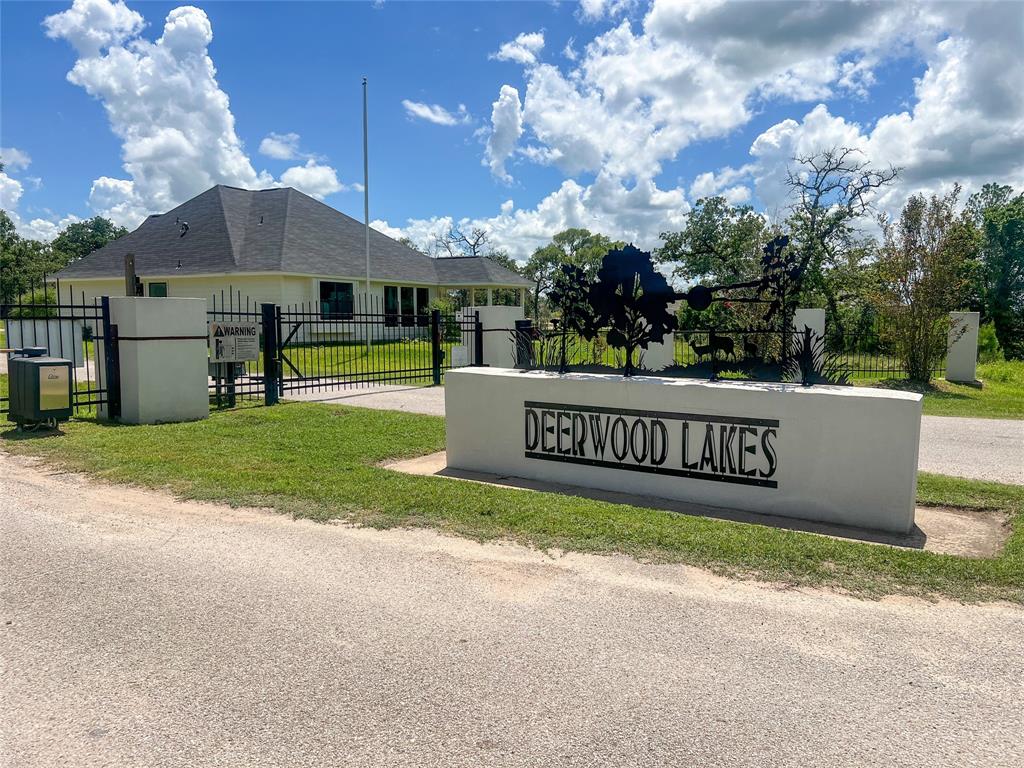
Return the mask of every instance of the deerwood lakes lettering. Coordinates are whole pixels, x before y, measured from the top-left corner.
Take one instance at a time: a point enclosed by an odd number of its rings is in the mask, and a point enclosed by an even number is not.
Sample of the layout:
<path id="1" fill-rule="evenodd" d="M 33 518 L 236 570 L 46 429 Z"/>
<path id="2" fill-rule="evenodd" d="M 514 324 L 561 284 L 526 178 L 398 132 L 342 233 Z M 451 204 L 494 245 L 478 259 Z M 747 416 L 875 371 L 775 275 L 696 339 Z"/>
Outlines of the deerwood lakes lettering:
<path id="1" fill-rule="evenodd" d="M 775 442 L 779 432 L 779 421 L 771 419 L 669 412 L 525 401 L 525 458 L 676 476 L 704 480 L 777 488 L 778 484 L 773 478 L 779 465 Z"/>

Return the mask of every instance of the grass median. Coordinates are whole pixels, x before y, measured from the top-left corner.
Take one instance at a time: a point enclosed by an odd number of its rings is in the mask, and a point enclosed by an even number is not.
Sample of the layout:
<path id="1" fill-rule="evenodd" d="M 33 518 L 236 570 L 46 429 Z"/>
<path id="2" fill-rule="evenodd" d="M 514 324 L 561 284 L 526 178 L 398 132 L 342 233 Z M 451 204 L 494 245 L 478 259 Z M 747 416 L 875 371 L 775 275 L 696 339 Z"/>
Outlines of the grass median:
<path id="1" fill-rule="evenodd" d="M 1002 599 L 1024 603 L 1024 488 L 929 475 L 919 477 L 920 503 L 997 511 L 1007 515 L 1015 529 L 1000 557 L 978 560 L 853 542 L 787 530 L 670 513 L 562 495 L 493 487 L 442 478 L 409 476 L 377 467 L 385 459 L 428 454 L 444 447 L 443 418 L 315 404 L 291 403 L 271 408 L 256 407 L 216 413 L 202 422 L 134 427 L 79 420 L 66 425 L 64 436 L 22 439 L 7 431 L 0 446 L 11 453 L 40 456 L 52 464 L 114 482 L 166 489 L 184 498 L 272 508 L 287 514 L 319 520 L 339 519 L 375 528 L 424 527 L 483 541 L 505 539 L 540 548 L 629 555 L 645 561 L 687 563 L 727 575 L 797 585 L 825 586 L 867 597 L 900 594 L 944 596 L 967 601 Z"/>

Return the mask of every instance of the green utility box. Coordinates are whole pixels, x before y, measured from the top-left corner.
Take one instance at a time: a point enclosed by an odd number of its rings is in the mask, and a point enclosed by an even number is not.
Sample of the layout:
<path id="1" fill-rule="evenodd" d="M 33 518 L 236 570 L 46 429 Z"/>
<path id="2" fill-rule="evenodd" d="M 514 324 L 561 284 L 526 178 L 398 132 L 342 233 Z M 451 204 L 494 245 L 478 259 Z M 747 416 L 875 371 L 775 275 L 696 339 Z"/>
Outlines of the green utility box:
<path id="1" fill-rule="evenodd" d="M 9 380 L 9 407 L 8 420 L 22 426 L 34 427 L 44 424 L 56 426 L 57 422 L 69 420 L 72 412 L 72 364 L 70 360 L 48 357 L 46 348 L 34 347 L 19 350 L 20 356 L 15 356 L 8 361 Z"/>

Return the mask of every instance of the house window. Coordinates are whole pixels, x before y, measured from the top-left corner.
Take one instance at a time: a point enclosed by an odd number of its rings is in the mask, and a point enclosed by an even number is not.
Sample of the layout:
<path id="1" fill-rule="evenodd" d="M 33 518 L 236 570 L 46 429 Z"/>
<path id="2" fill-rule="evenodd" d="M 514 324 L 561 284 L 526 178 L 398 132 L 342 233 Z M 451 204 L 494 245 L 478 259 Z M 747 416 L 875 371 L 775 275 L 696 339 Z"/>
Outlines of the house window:
<path id="1" fill-rule="evenodd" d="M 417 326 L 422 327 L 427 327 L 429 323 L 430 306 L 429 305 L 429 291 L 427 288 L 417 287 L 416 292 Z"/>
<path id="2" fill-rule="evenodd" d="M 385 326 L 390 327 L 394 327 L 398 325 L 399 307 L 399 291 L 398 286 L 384 286 L 384 293 L 385 317 Z"/>
<path id="3" fill-rule="evenodd" d="M 151 297 L 167 297 L 167 282 L 150 282 L 148 285 L 148 295 Z"/>
<path id="4" fill-rule="evenodd" d="M 412 326 L 415 322 L 415 292 L 413 287 L 406 286 L 402 286 L 400 294 L 401 300 L 401 304 L 402 326 Z"/>
<path id="5" fill-rule="evenodd" d="M 328 281 L 320 281 L 320 298 L 321 316 L 325 319 L 337 319 L 348 320 L 352 319 L 353 307 L 353 284 Z"/>

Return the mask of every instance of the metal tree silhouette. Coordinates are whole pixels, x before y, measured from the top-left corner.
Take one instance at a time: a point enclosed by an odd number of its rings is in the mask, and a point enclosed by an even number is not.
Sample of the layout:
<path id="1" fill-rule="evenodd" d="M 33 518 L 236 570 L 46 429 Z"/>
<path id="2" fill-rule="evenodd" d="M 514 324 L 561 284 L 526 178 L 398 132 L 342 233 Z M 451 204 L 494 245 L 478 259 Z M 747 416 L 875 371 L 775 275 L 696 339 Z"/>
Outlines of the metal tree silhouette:
<path id="1" fill-rule="evenodd" d="M 589 289 L 589 302 L 594 312 L 594 328 L 610 324 L 607 336 L 608 345 L 625 350 L 624 376 L 630 376 L 634 374 L 633 355 L 638 348 L 647 349 L 650 342 L 661 342 L 666 334 L 671 334 L 677 326 L 676 318 L 667 308 L 675 299 L 675 293 L 663 275 L 655 269 L 650 253 L 644 252 L 630 245 L 622 249 L 610 251 L 604 258 L 596 281 Z"/>
<path id="2" fill-rule="evenodd" d="M 561 316 L 559 325 L 561 330 L 559 372 L 564 373 L 567 369 L 566 335 L 570 331 L 574 331 L 585 338 L 592 338 L 596 333 L 594 311 L 590 303 L 590 292 L 591 284 L 584 270 L 573 264 L 562 264 L 553 276 L 553 285 L 549 293 L 549 299 L 560 311 Z"/>

